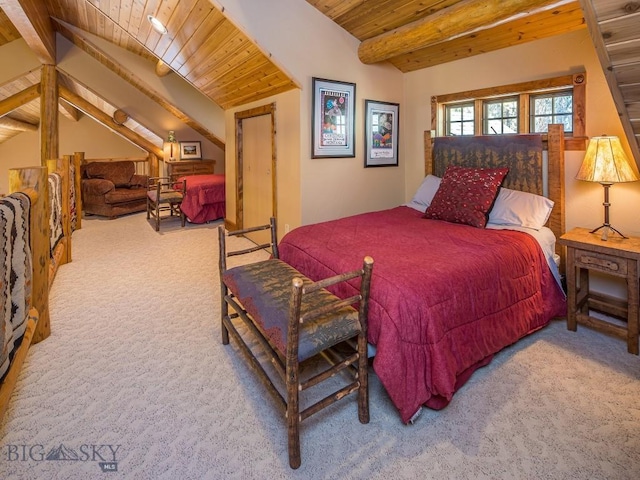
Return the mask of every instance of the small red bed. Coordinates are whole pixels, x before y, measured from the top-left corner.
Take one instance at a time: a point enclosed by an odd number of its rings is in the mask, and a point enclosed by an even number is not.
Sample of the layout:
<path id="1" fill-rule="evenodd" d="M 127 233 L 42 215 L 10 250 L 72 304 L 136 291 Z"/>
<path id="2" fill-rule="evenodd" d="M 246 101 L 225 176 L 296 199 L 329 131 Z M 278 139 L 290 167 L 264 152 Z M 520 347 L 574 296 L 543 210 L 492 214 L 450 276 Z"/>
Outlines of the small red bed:
<path id="1" fill-rule="evenodd" d="M 189 222 L 199 224 L 225 217 L 225 175 L 221 174 L 207 174 L 205 175 L 193 175 L 179 178 L 178 181 L 186 180 L 186 193 L 181 206 L 182 211 L 184 212 Z"/>
<path id="2" fill-rule="evenodd" d="M 373 367 L 405 424 L 415 417 L 423 405 L 436 409 L 444 408 L 476 369 L 489 363 L 496 352 L 548 324 L 551 319 L 566 314 L 566 300 L 548 261 L 551 256 L 531 234 L 509 229 L 478 228 L 469 225 L 425 218 L 422 212 L 408 206 L 402 206 L 387 210 L 368 213 L 297 228 L 285 235 L 279 245 L 280 258 L 313 280 L 357 268 L 365 255 L 371 255 L 375 261 L 371 286 L 368 337 L 376 349 Z M 509 175 L 504 179 L 510 189 L 523 184 L 542 194 L 542 181 L 536 173 L 542 163 L 541 138 L 510 138 L 446 139 L 434 152 L 434 163 L 458 161 L 463 165 L 484 168 L 483 161 L 489 159 L 491 167 L 509 165 Z M 563 176 L 562 167 L 555 168 L 562 156 L 550 151 L 550 185 Z M 554 191 L 555 213 L 562 215 L 562 195 Z M 342 297 L 353 295 L 348 286 L 334 293 Z M 549 134 L 549 144 L 562 145 L 560 129 L 560 140 Z M 542 227 L 554 239 L 559 230 Z M 438 174 L 438 169 L 428 165 L 427 174 Z"/>

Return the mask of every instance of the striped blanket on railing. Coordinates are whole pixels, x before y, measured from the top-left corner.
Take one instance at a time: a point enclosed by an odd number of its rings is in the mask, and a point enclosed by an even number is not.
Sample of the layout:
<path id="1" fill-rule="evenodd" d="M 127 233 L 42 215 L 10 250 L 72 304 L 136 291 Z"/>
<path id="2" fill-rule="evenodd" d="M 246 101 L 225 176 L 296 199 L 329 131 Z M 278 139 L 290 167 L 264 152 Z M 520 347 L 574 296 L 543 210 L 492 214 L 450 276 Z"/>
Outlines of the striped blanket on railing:
<path id="1" fill-rule="evenodd" d="M 50 228 L 50 256 L 53 257 L 55 249 L 58 243 L 63 237 L 62 198 L 62 180 L 60 175 L 55 173 L 48 174 L 50 209 L 50 216 L 49 220 Z"/>
<path id="2" fill-rule="evenodd" d="M 31 298 L 32 280 L 32 255 L 30 245 L 30 212 L 31 202 L 28 196 L 19 192 L 0 199 L 0 348 L 0 379 L 2 379 L 8 370 L 15 351 L 19 346 L 25 333 Z"/>
<path id="3" fill-rule="evenodd" d="M 73 162 L 71 162 L 70 167 L 69 194 L 70 199 L 69 202 L 69 206 L 70 224 L 71 232 L 75 231 L 77 227 L 77 214 L 78 214 L 76 205 L 75 170 L 75 166 Z"/>

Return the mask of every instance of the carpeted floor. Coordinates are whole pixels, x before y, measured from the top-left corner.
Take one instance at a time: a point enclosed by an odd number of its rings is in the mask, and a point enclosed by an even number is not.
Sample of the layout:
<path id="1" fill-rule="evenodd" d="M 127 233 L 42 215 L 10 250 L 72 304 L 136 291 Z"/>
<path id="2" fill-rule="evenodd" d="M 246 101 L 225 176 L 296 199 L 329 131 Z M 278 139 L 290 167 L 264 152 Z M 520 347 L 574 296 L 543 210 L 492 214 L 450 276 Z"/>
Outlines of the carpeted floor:
<path id="1" fill-rule="evenodd" d="M 302 466 L 295 472 L 288 467 L 285 422 L 275 404 L 233 343 L 228 347 L 220 344 L 216 224 L 200 225 L 163 224 L 157 234 L 141 213 L 110 221 L 93 217 L 83 220 L 83 228 L 73 234 L 73 262 L 60 268 L 51 293 L 50 307 L 52 335 L 31 348 L 0 431 L 0 478 L 5 479 L 302 479 L 401 479 L 640 479 L 640 357 L 628 354 L 623 341 L 580 327 L 576 333 L 568 331 L 560 320 L 499 353 L 490 365 L 478 371 L 442 412 L 425 410 L 414 425 L 404 426 L 373 373 L 371 377 L 371 423 L 359 424 L 354 396 L 304 421 L 302 428 Z"/>

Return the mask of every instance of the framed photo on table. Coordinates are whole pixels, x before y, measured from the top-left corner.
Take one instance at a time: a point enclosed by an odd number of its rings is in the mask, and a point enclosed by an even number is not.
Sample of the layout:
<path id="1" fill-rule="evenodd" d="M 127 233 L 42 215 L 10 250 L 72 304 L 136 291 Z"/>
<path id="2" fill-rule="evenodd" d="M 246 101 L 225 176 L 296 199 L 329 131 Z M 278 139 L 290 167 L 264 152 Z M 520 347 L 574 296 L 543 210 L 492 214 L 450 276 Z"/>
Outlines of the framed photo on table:
<path id="1" fill-rule="evenodd" d="M 398 144 L 399 122 L 399 104 L 369 100 L 365 100 L 365 167 L 398 166 Z"/>
<path id="2" fill-rule="evenodd" d="M 317 78 L 313 78 L 312 119 L 312 158 L 333 157 L 355 157 L 355 84 Z"/>
<path id="3" fill-rule="evenodd" d="M 183 160 L 202 159 L 201 148 L 201 141 L 185 141 L 180 143 L 180 159 Z"/>

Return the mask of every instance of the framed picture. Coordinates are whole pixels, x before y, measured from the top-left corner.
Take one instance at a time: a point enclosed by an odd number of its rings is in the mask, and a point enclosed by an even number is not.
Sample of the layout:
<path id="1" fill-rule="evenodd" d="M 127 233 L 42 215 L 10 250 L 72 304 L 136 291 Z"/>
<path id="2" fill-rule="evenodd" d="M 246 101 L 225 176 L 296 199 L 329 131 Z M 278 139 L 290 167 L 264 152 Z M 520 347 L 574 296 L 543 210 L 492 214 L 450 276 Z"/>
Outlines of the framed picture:
<path id="1" fill-rule="evenodd" d="M 313 78 L 312 119 L 312 158 L 333 157 L 355 157 L 355 84 L 317 78 Z"/>
<path id="2" fill-rule="evenodd" d="M 398 150 L 399 104 L 386 102 L 381 102 L 370 100 L 365 100 L 365 146 L 366 150 L 365 161 L 365 167 L 394 166 L 398 166 Z"/>
<path id="3" fill-rule="evenodd" d="M 186 141 L 184 142 L 180 142 L 180 160 L 200 159 L 202 158 L 201 149 L 201 141 Z"/>

